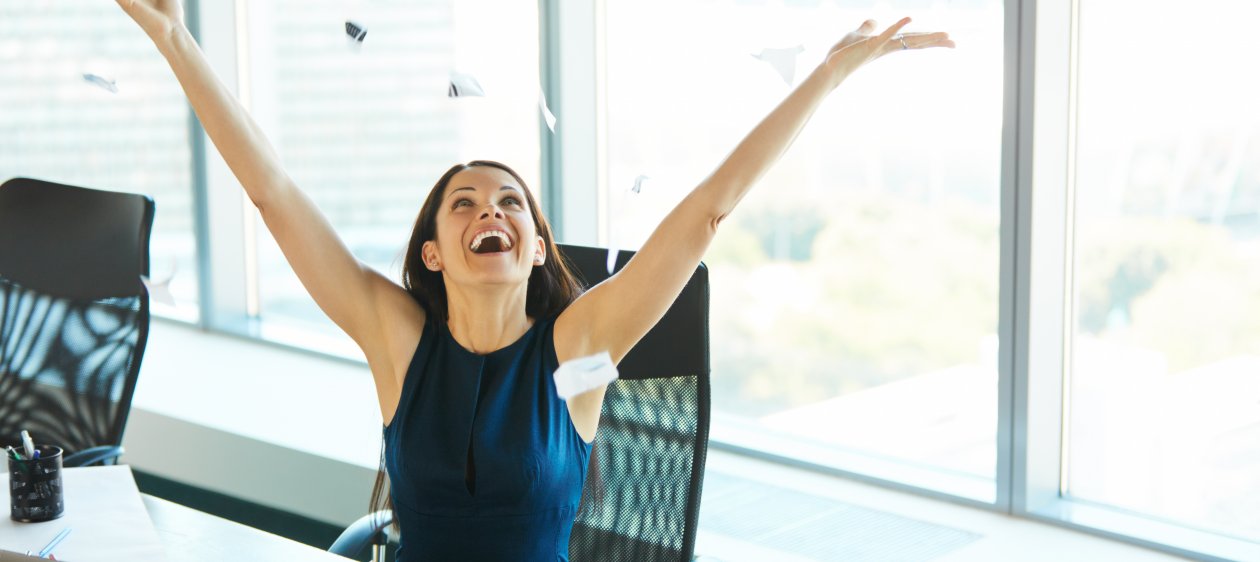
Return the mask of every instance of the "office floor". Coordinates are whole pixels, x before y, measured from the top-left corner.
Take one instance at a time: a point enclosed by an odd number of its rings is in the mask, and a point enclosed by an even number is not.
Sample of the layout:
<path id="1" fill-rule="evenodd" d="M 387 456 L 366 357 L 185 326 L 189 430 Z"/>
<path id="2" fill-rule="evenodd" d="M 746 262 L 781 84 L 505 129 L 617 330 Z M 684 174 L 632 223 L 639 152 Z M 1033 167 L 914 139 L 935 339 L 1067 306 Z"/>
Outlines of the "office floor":
<path id="1" fill-rule="evenodd" d="M 743 457 L 711 449 L 706 466 L 706 481 L 696 553 L 703 562 L 745 562 L 762 561 L 801 562 L 811 560 L 861 560 L 869 562 L 918 560 L 944 562 L 1103 560 L 1111 562 L 1145 562 L 1184 561 L 1182 558 L 1050 525 L 880 487 Z"/>

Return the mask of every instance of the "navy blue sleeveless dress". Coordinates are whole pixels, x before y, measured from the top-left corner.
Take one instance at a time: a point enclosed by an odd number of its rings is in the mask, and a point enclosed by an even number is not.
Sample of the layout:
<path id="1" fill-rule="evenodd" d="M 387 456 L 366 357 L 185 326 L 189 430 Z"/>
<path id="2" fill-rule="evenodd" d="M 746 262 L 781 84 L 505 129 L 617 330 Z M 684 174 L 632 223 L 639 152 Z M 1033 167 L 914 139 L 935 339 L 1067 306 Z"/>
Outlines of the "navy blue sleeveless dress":
<path id="1" fill-rule="evenodd" d="M 583 488 L 591 446 L 582 440 L 573 425 L 565 402 L 558 398 L 552 376 L 559 363 L 553 346 L 554 317 L 537 321 L 517 342 L 483 356 L 470 352 L 454 341 L 444 321 L 429 319 L 408 370 L 395 416 L 385 428 L 385 457 L 395 515 L 401 529 L 399 561 L 458 560 L 567 561 L 569 538 Z"/>

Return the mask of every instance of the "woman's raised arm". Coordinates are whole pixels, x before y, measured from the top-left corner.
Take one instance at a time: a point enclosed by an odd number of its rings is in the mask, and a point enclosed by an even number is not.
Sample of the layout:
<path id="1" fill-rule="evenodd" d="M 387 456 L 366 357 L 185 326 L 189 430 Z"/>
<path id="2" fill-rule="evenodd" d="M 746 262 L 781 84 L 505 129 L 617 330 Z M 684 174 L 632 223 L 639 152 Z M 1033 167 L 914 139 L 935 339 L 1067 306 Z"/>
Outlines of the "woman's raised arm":
<path id="1" fill-rule="evenodd" d="M 757 181 L 778 161 L 822 101 L 851 73 L 869 61 L 896 50 L 954 46 L 945 33 L 921 33 L 897 35 L 910 20 L 905 18 L 875 36 L 875 23 L 868 20 L 830 49 L 826 58 L 793 92 L 745 137 L 719 167 L 670 212 L 631 261 L 618 274 L 586 292 L 556 322 L 556 346 L 561 360 L 607 350 L 617 362 L 656 324 L 677 297 L 707 249 L 719 225 Z"/>
<path id="2" fill-rule="evenodd" d="M 397 334 L 398 323 L 423 326 L 423 310 L 399 287 L 355 259 L 311 200 L 298 188 L 283 169 L 279 157 L 251 117 L 215 74 L 183 23 L 183 11 L 178 0 L 116 0 L 126 13 L 142 27 L 168 62 L 210 139 L 260 212 L 266 224 L 297 276 L 322 310 L 363 348 L 376 373 L 386 359 L 384 330 Z"/>

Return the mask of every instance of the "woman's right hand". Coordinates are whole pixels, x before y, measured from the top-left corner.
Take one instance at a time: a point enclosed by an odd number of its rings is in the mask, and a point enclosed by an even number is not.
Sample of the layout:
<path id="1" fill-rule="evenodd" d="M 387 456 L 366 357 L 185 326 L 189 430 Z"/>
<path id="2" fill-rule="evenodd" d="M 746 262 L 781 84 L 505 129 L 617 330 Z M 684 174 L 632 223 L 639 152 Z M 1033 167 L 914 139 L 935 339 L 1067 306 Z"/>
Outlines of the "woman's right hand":
<path id="1" fill-rule="evenodd" d="M 155 40 L 167 36 L 184 25 L 184 15 L 180 0 L 116 0 L 119 5 L 133 20 L 137 22 L 150 38 Z"/>

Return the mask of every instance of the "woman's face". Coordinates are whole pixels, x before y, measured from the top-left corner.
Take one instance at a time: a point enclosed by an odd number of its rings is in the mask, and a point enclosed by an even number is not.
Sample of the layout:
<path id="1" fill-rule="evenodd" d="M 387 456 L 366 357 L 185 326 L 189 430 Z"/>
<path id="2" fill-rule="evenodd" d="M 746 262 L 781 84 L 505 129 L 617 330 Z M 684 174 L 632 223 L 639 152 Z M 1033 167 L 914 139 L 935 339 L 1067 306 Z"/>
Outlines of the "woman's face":
<path id="1" fill-rule="evenodd" d="M 443 194 L 436 220 L 436 241 L 426 241 L 423 248 L 425 265 L 429 269 L 442 271 L 446 283 L 515 285 L 527 283 L 533 267 L 541 264 L 545 257 L 543 239 L 537 235 L 524 190 L 508 172 L 489 166 L 477 166 L 461 171 L 452 177 Z"/>

